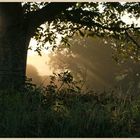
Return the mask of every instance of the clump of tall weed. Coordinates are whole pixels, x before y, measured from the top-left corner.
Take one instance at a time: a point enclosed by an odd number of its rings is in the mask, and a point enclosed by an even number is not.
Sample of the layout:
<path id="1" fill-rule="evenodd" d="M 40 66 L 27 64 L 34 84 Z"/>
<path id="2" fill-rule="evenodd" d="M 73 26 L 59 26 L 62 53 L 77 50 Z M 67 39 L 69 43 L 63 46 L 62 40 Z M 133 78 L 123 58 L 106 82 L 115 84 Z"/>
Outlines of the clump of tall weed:
<path id="1" fill-rule="evenodd" d="M 133 92 L 133 90 L 126 91 L 122 91 L 121 88 L 116 89 L 107 91 L 97 92 L 90 90 L 83 90 L 83 86 L 81 81 L 76 81 L 70 72 L 66 71 L 67 72 L 52 75 L 49 85 L 45 87 L 38 87 L 34 85 L 29 81 L 26 84 L 26 88 L 22 91 L 10 90 L 12 91 L 0 91 L 0 136 L 3 137 L 139 137 L 140 135 L 139 131 L 140 131 L 139 119 L 140 117 L 140 96 L 135 97 Z"/>

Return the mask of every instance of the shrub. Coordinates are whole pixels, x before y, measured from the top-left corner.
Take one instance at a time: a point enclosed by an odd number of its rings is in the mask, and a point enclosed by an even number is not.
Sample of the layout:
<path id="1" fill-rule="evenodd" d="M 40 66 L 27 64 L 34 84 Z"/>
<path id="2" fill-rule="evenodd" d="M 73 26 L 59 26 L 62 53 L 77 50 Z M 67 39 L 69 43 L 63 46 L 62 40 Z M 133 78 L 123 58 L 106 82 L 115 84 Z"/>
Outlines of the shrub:
<path id="1" fill-rule="evenodd" d="M 80 82 L 76 82 L 69 71 L 61 74 L 54 74 L 51 78 L 50 84 L 45 87 L 38 87 L 29 83 L 27 83 L 26 89 L 22 91 L 17 91 L 13 90 L 9 91 L 0 91 L 0 136 L 3 137 L 139 137 L 140 135 L 139 131 L 140 131 L 139 119 L 140 117 L 140 96 L 135 97 L 133 92 L 127 91 L 123 92 L 120 88 L 108 91 L 98 92 L 98 93 L 92 90 L 87 91 L 82 89 Z M 59 84 L 56 84 L 56 80 L 60 82 Z"/>

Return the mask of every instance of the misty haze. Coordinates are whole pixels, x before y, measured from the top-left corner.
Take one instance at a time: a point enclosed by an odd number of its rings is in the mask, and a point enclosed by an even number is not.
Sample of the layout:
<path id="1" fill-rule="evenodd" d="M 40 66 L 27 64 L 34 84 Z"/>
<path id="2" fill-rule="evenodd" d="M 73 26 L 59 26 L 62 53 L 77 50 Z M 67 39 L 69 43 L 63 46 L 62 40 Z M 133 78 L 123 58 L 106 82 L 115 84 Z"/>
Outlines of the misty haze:
<path id="1" fill-rule="evenodd" d="M 47 56 L 47 54 L 43 54 L 43 56 L 38 56 L 38 54 L 34 55 L 28 56 L 28 61 L 29 65 L 27 65 L 27 77 L 28 77 L 32 78 L 32 82 L 38 85 L 47 85 L 49 81 L 49 77 L 48 72 L 51 76 L 53 72 L 54 72 L 58 73 L 66 70 L 70 70 L 76 79 L 79 80 L 81 79 L 85 81 L 85 86 L 86 86 L 95 90 L 101 90 L 101 91 L 105 89 L 113 88 L 116 86 L 127 86 L 131 84 L 135 83 L 135 87 L 139 89 L 140 87 L 139 75 L 140 73 L 140 66 L 139 62 L 135 63 L 131 60 L 126 60 L 126 62 L 119 64 L 114 60 L 113 55 L 116 52 L 112 49 L 111 49 L 109 45 L 104 43 L 103 39 L 97 38 L 92 38 L 88 37 L 88 38 L 75 37 L 75 39 L 73 38 L 70 42 L 72 47 L 68 48 L 64 47 L 66 46 L 59 46 L 59 48 L 54 51 L 50 52 Z M 34 58 L 34 63 L 33 61 Z"/>

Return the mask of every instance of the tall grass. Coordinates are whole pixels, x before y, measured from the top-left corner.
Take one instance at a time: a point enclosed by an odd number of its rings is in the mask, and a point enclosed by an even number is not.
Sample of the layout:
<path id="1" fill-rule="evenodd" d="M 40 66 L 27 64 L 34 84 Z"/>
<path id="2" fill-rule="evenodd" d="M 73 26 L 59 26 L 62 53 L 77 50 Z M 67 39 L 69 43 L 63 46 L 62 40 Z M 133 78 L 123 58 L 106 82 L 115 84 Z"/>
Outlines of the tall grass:
<path id="1" fill-rule="evenodd" d="M 61 82 L 63 86 L 60 84 L 61 88 L 56 86 L 55 85 L 53 77 L 51 83 L 46 87 L 37 87 L 32 85 L 28 85 L 24 91 L 17 91 L 13 90 L 9 91 L 0 91 L 0 137 L 140 137 L 140 95 L 132 93 L 133 90 L 122 91 L 120 88 L 113 90 L 100 92 L 81 90 L 76 84 L 75 86 L 71 76 L 71 82 L 64 78 Z M 68 87 L 63 85 L 68 84 Z"/>

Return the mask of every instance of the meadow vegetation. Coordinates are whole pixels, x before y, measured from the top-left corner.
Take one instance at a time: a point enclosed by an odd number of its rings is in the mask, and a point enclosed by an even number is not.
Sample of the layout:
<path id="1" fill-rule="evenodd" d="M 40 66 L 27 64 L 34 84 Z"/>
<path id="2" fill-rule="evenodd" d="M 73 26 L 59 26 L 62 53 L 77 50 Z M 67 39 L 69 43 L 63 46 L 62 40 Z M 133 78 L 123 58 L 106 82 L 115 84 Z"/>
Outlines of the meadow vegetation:
<path id="1" fill-rule="evenodd" d="M 122 90 L 122 88 L 111 89 L 107 91 L 97 92 L 89 89 L 83 88 L 82 81 L 76 82 L 70 72 L 66 71 L 66 72 L 58 74 L 54 74 L 51 78 L 50 84 L 45 87 L 38 87 L 34 85 L 29 81 L 26 82 L 26 88 L 20 91 L 12 90 L 6 90 L 0 91 L 0 137 L 140 137 L 140 97 L 139 93 L 133 93 L 133 87 Z M 55 83 L 59 81 L 59 85 L 55 84 Z"/>

